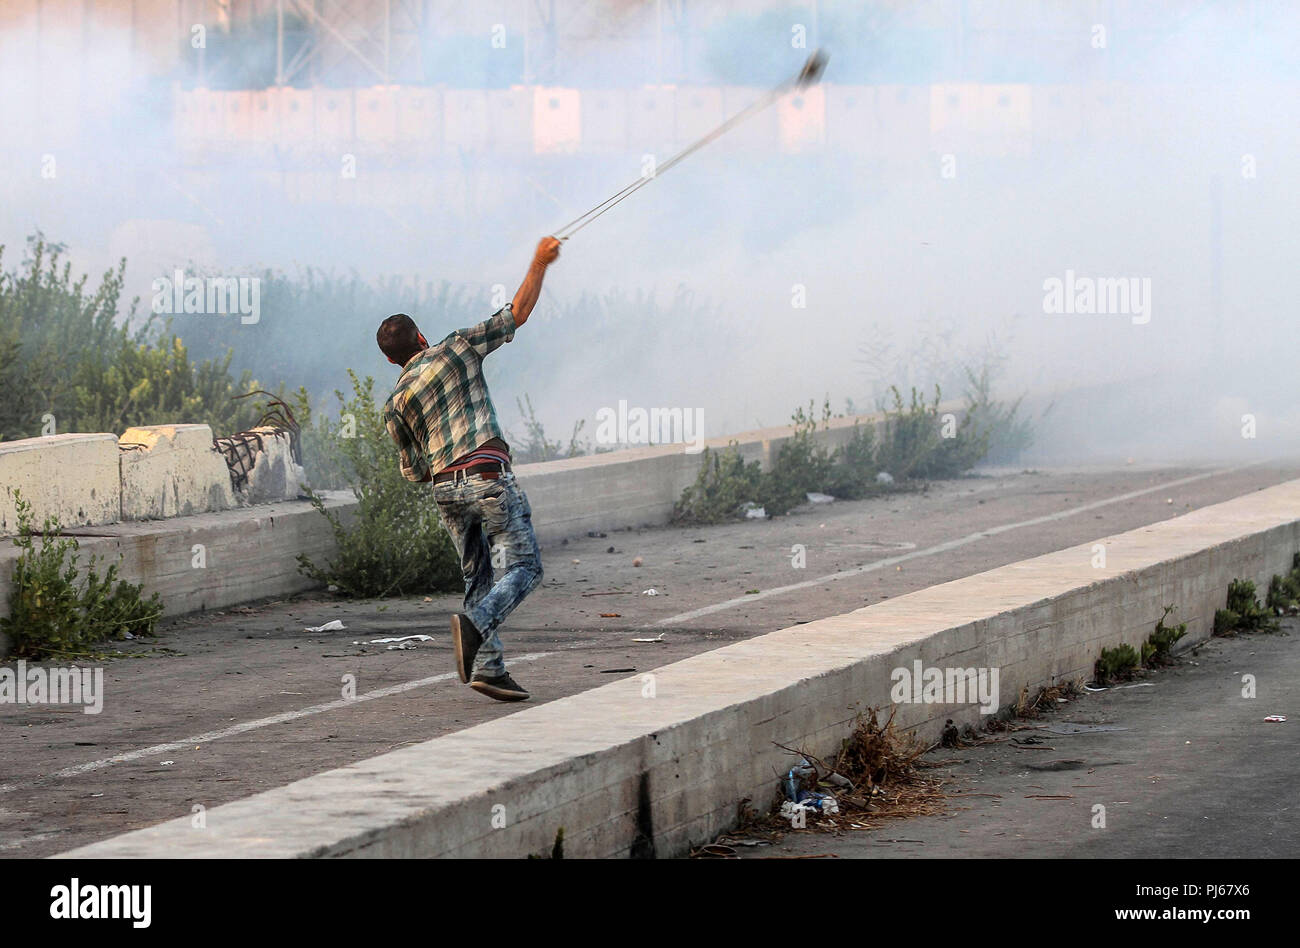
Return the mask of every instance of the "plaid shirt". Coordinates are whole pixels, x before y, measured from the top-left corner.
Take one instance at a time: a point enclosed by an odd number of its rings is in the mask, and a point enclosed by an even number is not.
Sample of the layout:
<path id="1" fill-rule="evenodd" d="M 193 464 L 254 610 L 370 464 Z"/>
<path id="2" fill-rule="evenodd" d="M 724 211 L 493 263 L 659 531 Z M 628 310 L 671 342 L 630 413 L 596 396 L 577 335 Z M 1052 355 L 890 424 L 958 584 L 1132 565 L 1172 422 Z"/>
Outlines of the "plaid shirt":
<path id="1" fill-rule="evenodd" d="M 400 449 L 402 474 L 411 481 L 421 481 L 443 469 L 492 438 L 504 438 L 482 372 L 482 358 L 513 338 L 516 326 L 510 303 L 481 324 L 451 333 L 440 342 L 416 354 L 403 367 L 402 375 L 384 406 L 382 416 L 389 433 Z"/>

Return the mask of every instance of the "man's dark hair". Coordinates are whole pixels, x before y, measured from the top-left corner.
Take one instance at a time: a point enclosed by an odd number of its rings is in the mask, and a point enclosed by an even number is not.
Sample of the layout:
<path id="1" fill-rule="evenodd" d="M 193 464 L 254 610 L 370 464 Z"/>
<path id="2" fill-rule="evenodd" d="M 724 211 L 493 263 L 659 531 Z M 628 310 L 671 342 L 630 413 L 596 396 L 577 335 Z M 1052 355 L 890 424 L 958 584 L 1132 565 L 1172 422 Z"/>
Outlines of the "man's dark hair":
<path id="1" fill-rule="evenodd" d="M 404 363 L 421 348 L 419 341 L 419 329 L 409 315 L 400 312 L 387 318 L 381 324 L 376 335 L 377 342 L 384 355 L 400 364 Z"/>

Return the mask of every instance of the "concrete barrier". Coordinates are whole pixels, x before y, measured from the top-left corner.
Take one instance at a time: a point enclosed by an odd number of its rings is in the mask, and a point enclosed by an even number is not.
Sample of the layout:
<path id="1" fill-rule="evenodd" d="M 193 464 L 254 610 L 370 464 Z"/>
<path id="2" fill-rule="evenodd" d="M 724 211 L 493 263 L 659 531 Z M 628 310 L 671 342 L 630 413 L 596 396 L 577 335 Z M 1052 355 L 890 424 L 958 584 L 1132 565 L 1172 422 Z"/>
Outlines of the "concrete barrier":
<path id="1" fill-rule="evenodd" d="M 99 466 L 86 462 L 92 447 L 113 460 L 113 479 L 98 490 L 107 490 L 125 523 L 104 506 L 92 518 L 62 522 L 97 525 L 95 531 L 71 530 L 87 554 L 103 555 L 110 564 L 122 556 L 121 578 L 144 585 L 146 593 L 160 592 L 170 616 L 302 591 L 314 585 L 297 573 L 295 555 L 303 552 L 319 563 L 333 555 L 336 548 L 326 522 L 308 503 L 279 500 L 296 495 L 305 475 L 294 461 L 287 433 L 258 428 L 236 439 L 247 443 L 235 455 L 242 475 L 234 501 L 256 506 L 175 518 L 173 510 L 197 512 L 201 504 L 226 505 L 231 491 L 220 491 L 210 457 L 211 439 L 206 425 L 130 429 L 123 444 L 143 444 L 146 448 L 121 450 L 119 477 L 116 439 L 111 435 L 64 435 L 65 441 L 35 438 L 51 451 L 13 449 L 25 442 L 0 443 L 0 471 L 4 471 L 6 447 L 24 463 L 8 462 L 32 478 L 41 469 L 54 484 L 77 485 L 86 470 L 92 496 Z M 682 444 L 667 444 L 516 467 L 534 509 L 534 528 L 543 546 L 588 531 L 667 523 L 681 491 L 697 478 L 702 455 L 686 453 Z M 718 451 L 733 443 L 745 460 L 758 460 L 767 466 L 793 430 L 789 426 L 758 430 L 703 442 Z M 850 440 L 858 424 L 880 425 L 879 415 L 832 419 L 814 438 L 832 448 Z M 0 614 L 7 613 L 13 564 L 19 554 L 12 541 L 0 538 Z M 356 506 L 352 493 L 329 491 L 329 505 L 347 517 Z M 53 490 L 39 497 L 61 514 L 72 502 Z M 209 552 L 207 571 L 189 564 L 196 545 Z M 214 555 L 232 571 L 211 571 Z M 8 644 L 0 638 L 0 658 L 8 653 Z M 156 515 L 171 519 L 147 521 Z"/>
<path id="2" fill-rule="evenodd" d="M 120 450 L 121 504 L 120 519 L 128 521 L 183 516 L 228 509 L 236 505 L 230 474 L 224 458 L 214 447 L 212 432 L 207 424 L 131 427 L 118 440 Z"/>
<path id="3" fill-rule="evenodd" d="M 210 426 L 197 424 L 130 427 L 120 438 L 110 433 L 78 433 L 0 442 L 0 537 L 18 533 L 16 499 L 19 493 L 31 505 L 33 521 L 38 527 L 53 516 L 63 528 L 175 517 L 228 509 L 238 504 L 262 504 L 298 497 L 306 475 L 294 459 L 290 433 L 273 427 L 260 427 L 222 441 L 240 440 L 238 485 L 224 456 L 215 448 Z"/>
<path id="4" fill-rule="evenodd" d="M 681 443 L 640 447 L 561 460 L 520 465 L 515 470 L 532 506 L 534 529 L 542 546 L 594 530 L 667 524 L 683 490 L 695 482 L 701 468 L 702 453 L 688 454 Z M 714 451 L 726 450 L 733 443 L 743 460 L 760 462 L 768 469 L 780 448 L 795 432 L 789 425 L 757 430 L 704 441 L 704 445 Z M 883 419 L 878 414 L 833 418 L 813 436 L 817 443 L 832 449 L 847 443 L 854 435 L 856 426 L 869 425 L 878 430 Z M 945 411 L 959 411 L 958 406 L 943 406 Z"/>
<path id="5" fill-rule="evenodd" d="M 42 526 L 46 515 L 56 516 L 63 525 L 88 525 L 109 523 L 118 520 L 121 512 L 121 493 L 117 439 L 113 434 L 63 434 L 0 443 L 0 534 L 17 532 L 16 491 L 31 504 L 37 527 Z"/>
<path id="6" fill-rule="evenodd" d="M 518 857 L 548 851 L 563 827 L 566 857 L 673 856 L 733 826 L 740 799 L 764 808 L 776 795 L 776 775 L 792 760 L 776 743 L 830 756 L 864 707 L 889 705 L 893 671 L 921 660 L 925 667 L 999 669 L 1001 705 L 1012 703 L 1021 689 L 1088 675 L 1101 648 L 1145 640 L 1169 603 L 1177 607 L 1173 620 L 1188 623 L 1188 644 L 1208 637 L 1230 580 L 1243 576 L 1261 584 L 1287 568 L 1300 543 L 1300 481 L 1293 481 L 1159 523 L 1105 538 L 1107 568 L 1093 568 L 1094 544 L 1085 544 L 916 592 L 842 615 L 756 637 L 639 675 L 211 809 L 204 830 L 194 830 L 188 816 L 62 854 L 76 858 L 360 856 Z M 979 711 L 971 704 L 899 703 L 896 723 L 934 737 L 946 719 L 975 724 Z"/>

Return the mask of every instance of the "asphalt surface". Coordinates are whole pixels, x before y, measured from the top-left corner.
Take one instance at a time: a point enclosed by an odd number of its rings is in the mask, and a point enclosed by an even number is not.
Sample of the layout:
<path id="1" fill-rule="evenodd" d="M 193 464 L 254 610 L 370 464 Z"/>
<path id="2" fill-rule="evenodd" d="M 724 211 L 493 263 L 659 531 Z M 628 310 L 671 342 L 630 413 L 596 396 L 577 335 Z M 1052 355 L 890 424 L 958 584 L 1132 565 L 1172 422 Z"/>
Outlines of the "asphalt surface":
<path id="1" fill-rule="evenodd" d="M 446 621 L 458 600 L 453 595 L 353 603 L 320 594 L 169 622 L 155 640 L 126 644 L 136 656 L 103 663 L 106 693 L 102 714 L 67 707 L 0 705 L 0 849 L 2 855 L 43 856 L 232 800 L 520 710 L 479 696 L 455 679 Z M 508 621 L 503 631 L 511 672 L 541 703 L 605 684 L 611 673 L 647 670 L 735 641 L 1158 521 L 1300 476 L 1300 466 L 1269 464 L 1241 468 L 1074 470 L 992 473 L 869 500 L 810 506 L 787 517 L 704 528 L 656 528 L 585 537 L 544 550 L 545 583 Z M 400 650 L 372 640 L 421 634 L 433 637 Z M 336 618 L 347 628 L 336 632 L 304 632 Z M 344 700 L 345 687 L 363 700 Z"/>
<path id="2" fill-rule="evenodd" d="M 1212 640 L 1144 678 L 1058 705 L 1055 711 L 1019 722 L 1021 730 L 988 734 L 993 743 L 932 751 L 921 759 L 935 766 L 925 774 L 944 780 L 947 797 L 943 814 L 890 820 L 867 830 L 821 826 L 788 831 L 775 845 L 734 847 L 742 857 L 932 858 L 936 857 L 1039 858 L 1294 858 L 1300 851 L 1300 797 L 1296 784 L 1300 742 L 1300 620 L 1288 618 L 1281 632 Z M 1246 676 L 1254 676 L 1255 696 L 1246 697 Z M 1287 717 L 1285 724 L 1265 721 L 1274 714 Z"/>

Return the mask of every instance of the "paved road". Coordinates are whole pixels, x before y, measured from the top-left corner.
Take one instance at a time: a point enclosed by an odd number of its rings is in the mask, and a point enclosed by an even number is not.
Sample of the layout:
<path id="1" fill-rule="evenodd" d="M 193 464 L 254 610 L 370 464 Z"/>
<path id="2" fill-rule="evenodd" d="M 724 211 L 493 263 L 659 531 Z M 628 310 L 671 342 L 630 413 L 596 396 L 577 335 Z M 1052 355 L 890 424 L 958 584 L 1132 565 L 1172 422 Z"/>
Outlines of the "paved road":
<path id="1" fill-rule="evenodd" d="M 1287 619 L 1281 633 L 1212 640 L 1178 663 L 1134 684 L 1083 697 L 1027 724 L 1040 728 L 992 737 L 1041 738 L 1037 747 L 1014 747 L 1009 740 L 956 750 L 935 750 L 925 759 L 952 762 L 929 772 L 945 780 L 950 795 L 946 814 L 886 822 L 876 829 L 838 834 L 806 829 L 789 833 L 777 846 L 738 850 L 749 857 L 832 855 L 842 858 L 1011 857 L 1082 858 L 1294 858 L 1300 851 L 1300 796 L 1296 786 L 1300 738 L 1300 620 Z M 1054 733 L 1069 722 L 1123 729 L 1071 734 Z M 1255 698 L 1244 697 L 1244 675 L 1255 676 Z M 1266 715 L 1286 715 L 1287 723 L 1266 723 Z"/>
<path id="2" fill-rule="evenodd" d="M 0 705 L 0 854 L 41 856 L 225 802 L 519 710 L 478 696 L 454 679 L 446 627 L 454 597 L 349 603 L 317 596 L 172 622 L 139 657 L 106 664 L 104 711 L 92 716 L 70 708 Z M 784 518 L 699 529 L 646 529 L 577 540 L 545 550 L 546 583 L 508 622 L 504 635 L 512 672 L 542 702 L 604 684 L 611 670 L 649 669 L 735 641 L 1153 522 L 1300 476 L 1297 465 L 1260 465 L 1237 469 L 1061 470 L 996 474 L 936 484 L 924 492 L 813 507 Z M 370 640 L 426 633 L 435 640 L 395 652 Z M 303 632 L 337 617 L 348 627 L 336 633 Z M 355 678 L 355 702 L 342 697 L 346 676 Z M 150 657 L 150 646 L 170 648 L 179 654 Z M 663 634 L 663 642 L 644 645 L 631 640 Z"/>

